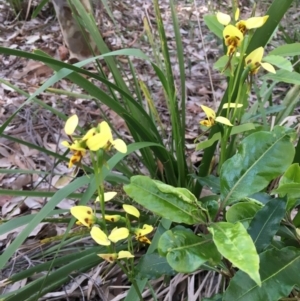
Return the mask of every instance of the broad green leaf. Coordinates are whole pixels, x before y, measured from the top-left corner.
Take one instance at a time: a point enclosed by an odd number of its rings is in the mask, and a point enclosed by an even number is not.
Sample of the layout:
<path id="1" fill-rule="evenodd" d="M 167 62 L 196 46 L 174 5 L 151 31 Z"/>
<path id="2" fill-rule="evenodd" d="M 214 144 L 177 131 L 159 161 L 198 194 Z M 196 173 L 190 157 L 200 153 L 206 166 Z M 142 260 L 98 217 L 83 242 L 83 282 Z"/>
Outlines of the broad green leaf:
<path id="1" fill-rule="evenodd" d="M 293 225 L 294 223 L 295 227 L 300 228 L 300 212 L 299 210 L 293 220 Z"/>
<path id="2" fill-rule="evenodd" d="M 289 247 L 278 250 L 276 249 L 268 250 L 260 255 L 261 287 L 260 287 L 246 274 L 241 271 L 238 272 L 230 282 L 229 286 L 224 294 L 223 301 L 265 301 L 267 300 L 274 301 L 288 296 L 295 285 L 300 286 L 300 280 L 299 274 L 300 266 L 300 250 L 293 247 Z"/>
<path id="3" fill-rule="evenodd" d="M 220 254 L 218 252 L 211 238 L 212 237 L 200 237 L 194 234 L 190 229 L 186 229 L 182 227 L 178 227 L 171 230 L 165 232 L 161 237 L 158 244 L 158 250 L 161 255 L 166 256 L 168 262 L 171 267 L 178 272 L 185 273 L 189 273 L 193 272 L 198 269 L 201 265 L 208 261 L 215 265 L 221 260 Z"/>
<path id="4" fill-rule="evenodd" d="M 258 211 L 252 220 L 248 229 L 248 233 L 252 238 L 256 247 L 258 253 L 260 253 L 269 246 L 280 226 L 281 219 L 283 218 L 285 213 L 286 201 L 278 198 L 279 199 L 273 199 L 270 201 L 262 208 Z"/>
<path id="5" fill-rule="evenodd" d="M 269 55 L 286 56 L 293 56 L 300 55 L 300 43 L 291 43 L 293 44 L 288 44 L 282 45 L 276 48 L 269 53 Z"/>
<path id="6" fill-rule="evenodd" d="M 289 198 L 299 198 L 300 196 L 300 183 L 286 183 L 288 184 L 283 184 L 279 186 L 279 187 L 272 191 L 272 194 L 278 194 L 282 197 L 286 195 L 288 195 Z"/>
<path id="7" fill-rule="evenodd" d="M 139 260 L 138 264 L 135 266 L 135 270 L 138 272 L 140 277 L 150 279 L 156 279 L 162 276 L 169 275 L 167 276 L 172 276 L 177 273 L 171 268 L 171 267 L 164 256 L 162 256 L 155 252 L 155 253 L 143 255 Z"/>
<path id="8" fill-rule="evenodd" d="M 293 163 L 287 170 L 281 178 L 278 187 L 274 190 L 272 192 L 273 194 L 277 193 L 281 195 L 282 197 L 286 195 L 288 195 L 288 197 L 295 198 L 299 198 L 300 196 L 300 167 L 298 163 Z"/>
<path id="9" fill-rule="evenodd" d="M 258 204 L 250 202 L 241 202 L 236 204 L 235 204 L 228 209 L 226 213 L 226 220 L 231 223 L 241 222 L 246 228 L 248 227 L 250 222 L 258 210 L 262 207 Z"/>
<path id="10" fill-rule="evenodd" d="M 169 194 L 173 194 L 177 196 L 186 202 L 191 203 L 197 203 L 197 199 L 188 189 L 179 187 L 174 187 L 157 180 L 153 180 L 159 190 L 164 193 Z"/>
<path id="11" fill-rule="evenodd" d="M 298 163 L 295 163 L 290 166 L 281 178 L 279 182 L 279 188 L 280 186 L 280 185 L 285 184 L 297 183 L 300 184 L 300 167 Z"/>
<path id="12" fill-rule="evenodd" d="M 180 223 L 192 224 L 204 222 L 206 221 L 206 214 L 203 208 L 200 208 L 198 203 L 187 202 L 183 197 L 177 194 L 164 192 L 159 189 L 156 182 L 148 177 L 144 176 L 133 176 L 129 185 L 124 186 L 124 189 L 127 195 L 131 197 L 134 201 L 140 204 L 147 209 L 160 216 L 175 222 Z"/>
<path id="13" fill-rule="evenodd" d="M 228 205 L 239 200 L 244 197 L 249 196 L 264 189 L 269 183 L 269 182 L 283 173 L 293 161 L 295 150 L 289 136 L 294 133 L 283 127 L 277 126 L 271 132 L 263 131 L 254 133 L 245 138 L 241 143 L 236 154 L 222 165 L 220 176 L 221 182 L 221 199 L 224 205 Z"/>
<path id="14" fill-rule="evenodd" d="M 215 176 L 211 174 L 205 177 L 197 177 L 196 174 L 194 178 L 198 180 L 201 184 L 202 186 L 206 186 L 214 193 L 220 193 L 220 178 Z"/>
<path id="15" fill-rule="evenodd" d="M 212 32 L 218 37 L 221 39 L 223 39 L 223 32 L 224 26 L 218 22 L 216 15 L 207 15 L 205 16 L 204 17 L 204 21 L 206 25 L 210 30 Z"/>
<path id="16" fill-rule="evenodd" d="M 261 282 L 259 272 L 259 257 L 256 251 L 255 246 L 250 236 L 247 232 L 243 225 L 239 222 L 235 224 L 224 222 L 220 222 L 211 225 L 208 229 L 212 233 L 214 241 L 219 252 L 235 266 L 246 273 L 254 280 L 256 284 L 260 286 Z"/>
<path id="17" fill-rule="evenodd" d="M 262 78 L 265 79 L 270 79 L 279 82 L 283 82 L 291 84 L 300 85 L 300 74 L 296 72 L 292 72 L 285 70 L 280 70 L 276 71 L 276 74 L 269 73 L 263 76 Z"/>
<path id="18" fill-rule="evenodd" d="M 263 58 L 264 63 L 265 62 L 267 62 L 281 69 L 283 69 L 291 72 L 293 69 L 291 62 L 287 59 L 284 58 L 280 56 L 273 55 L 269 55 Z"/>

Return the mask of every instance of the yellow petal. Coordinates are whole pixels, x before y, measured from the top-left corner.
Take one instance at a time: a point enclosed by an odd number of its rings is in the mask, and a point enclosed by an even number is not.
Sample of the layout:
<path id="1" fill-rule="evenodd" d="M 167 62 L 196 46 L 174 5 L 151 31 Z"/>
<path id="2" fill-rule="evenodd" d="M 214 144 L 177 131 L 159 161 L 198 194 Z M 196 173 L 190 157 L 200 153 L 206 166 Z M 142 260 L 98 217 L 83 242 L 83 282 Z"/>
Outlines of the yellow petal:
<path id="1" fill-rule="evenodd" d="M 87 206 L 75 206 L 70 209 L 71 214 L 83 225 L 89 227 L 91 227 L 94 223 L 96 219 L 96 218 L 93 212 L 92 208 L 91 208 Z"/>
<path id="2" fill-rule="evenodd" d="M 106 246 L 110 245 L 111 243 L 110 241 L 104 232 L 99 228 L 95 226 L 94 226 L 90 232 L 91 236 L 98 244 Z"/>
<path id="3" fill-rule="evenodd" d="M 109 140 L 107 135 L 101 132 L 96 134 L 90 138 L 86 140 L 86 144 L 88 148 L 92 151 L 97 151 L 102 148 L 106 146 Z"/>
<path id="4" fill-rule="evenodd" d="M 210 119 L 210 118 L 215 119 L 216 115 L 214 111 L 210 108 L 206 106 L 202 105 L 201 106 L 202 110 L 205 112 L 206 116 Z"/>
<path id="5" fill-rule="evenodd" d="M 106 121 L 102 121 L 104 122 L 101 122 L 99 126 L 100 128 L 100 133 L 104 134 L 107 137 L 108 141 L 112 141 L 113 139 L 112 135 L 111 130 L 107 122 Z"/>
<path id="6" fill-rule="evenodd" d="M 134 258 L 134 254 L 133 256 L 129 251 L 120 251 L 118 254 L 118 259 L 127 258 Z"/>
<path id="7" fill-rule="evenodd" d="M 141 237 L 136 237 L 137 240 L 143 243 L 151 244 L 151 241 L 145 236 L 139 236 Z"/>
<path id="8" fill-rule="evenodd" d="M 127 228 L 123 227 L 119 228 L 115 228 L 112 230 L 110 235 L 108 236 L 109 240 L 115 243 L 119 241 L 119 240 L 126 239 L 129 235 L 129 230 Z"/>
<path id="9" fill-rule="evenodd" d="M 105 193 L 104 194 L 104 202 L 107 202 L 114 198 L 117 194 L 117 192 L 107 192 Z"/>
<path id="10" fill-rule="evenodd" d="M 238 7 L 235 12 L 235 20 L 236 22 L 239 18 L 240 13 L 240 9 Z"/>
<path id="11" fill-rule="evenodd" d="M 223 31 L 223 38 L 224 36 L 226 46 L 230 45 L 230 41 L 229 38 L 233 38 L 238 47 L 243 39 L 243 35 L 241 31 L 237 28 L 234 26 L 230 24 L 225 27 Z"/>
<path id="12" fill-rule="evenodd" d="M 84 141 L 90 138 L 94 135 L 96 134 L 96 128 L 94 128 L 96 127 L 92 128 L 83 136 L 82 141 Z"/>
<path id="13" fill-rule="evenodd" d="M 117 139 L 113 141 L 113 145 L 115 149 L 121 153 L 126 153 L 127 151 L 127 146 L 124 141 L 120 139 Z"/>
<path id="14" fill-rule="evenodd" d="M 267 20 L 269 16 L 267 14 L 266 16 L 260 17 L 254 17 L 250 18 L 245 21 L 247 29 L 251 29 L 258 28 L 264 25 Z"/>
<path id="15" fill-rule="evenodd" d="M 107 202 L 114 198 L 117 194 L 117 192 L 105 192 L 104 195 L 104 202 Z M 99 202 L 100 201 L 99 196 L 98 196 L 95 201 L 95 202 Z"/>
<path id="16" fill-rule="evenodd" d="M 82 157 L 83 157 L 81 153 L 82 152 L 76 152 L 76 154 L 72 155 L 69 162 L 68 168 L 70 168 L 75 164 L 81 161 Z"/>
<path id="17" fill-rule="evenodd" d="M 70 148 L 70 143 L 67 141 L 62 141 L 61 144 L 62 145 L 68 148 Z"/>
<path id="18" fill-rule="evenodd" d="M 242 104 L 233 103 L 227 104 L 229 103 L 225 103 L 222 108 L 225 109 L 229 108 L 227 107 L 232 108 L 239 108 L 243 106 Z"/>
<path id="19" fill-rule="evenodd" d="M 125 211 L 125 212 L 138 218 L 140 217 L 140 213 L 138 209 L 135 207 L 131 205 L 125 204 L 123 204 L 123 208 Z"/>
<path id="20" fill-rule="evenodd" d="M 112 253 L 108 254 L 97 254 L 98 256 L 107 261 L 111 263 L 113 263 L 118 257 L 117 253 Z"/>
<path id="21" fill-rule="evenodd" d="M 271 64 L 267 63 L 261 63 L 260 65 L 266 70 L 271 73 L 275 73 L 274 74 L 276 73 L 275 69 Z"/>
<path id="22" fill-rule="evenodd" d="M 105 220 L 107 220 L 112 222 L 116 222 L 120 220 L 121 216 L 119 215 L 105 215 Z"/>
<path id="23" fill-rule="evenodd" d="M 80 151 L 85 152 L 85 149 L 82 144 L 81 141 L 77 140 L 76 140 L 71 144 L 70 143 L 69 148 L 72 150 L 76 151 Z"/>
<path id="24" fill-rule="evenodd" d="M 226 118 L 222 116 L 218 116 L 215 120 L 215 121 L 223 124 L 229 126 L 233 126 L 233 124 L 231 124 L 231 122 Z"/>
<path id="25" fill-rule="evenodd" d="M 70 136 L 71 135 L 73 134 L 78 124 L 78 117 L 77 115 L 73 115 L 67 119 L 64 129 L 66 134 Z"/>
<path id="26" fill-rule="evenodd" d="M 153 230 L 153 226 L 146 224 L 145 224 L 141 230 L 140 228 L 135 230 L 135 233 L 137 237 L 145 236 L 146 235 L 152 232 Z"/>
<path id="27" fill-rule="evenodd" d="M 246 57 L 245 61 L 246 65 L 250 65 L 251 67 L 251 69 L 256 68 L 256 63 L 260 63 L 262 59 L 264 52 L 264 48 L 262 47 L 260 47 L 254 50 Z"/>
<path id="28" fill-rule="evenodd" d="M 215 122 L 213 122 L 209 120 L 203 120 L 199 122 L 200 124 L 206 127 L 210 127 L 215 124 L 213 123 Z"/>
<path id="29" fill-rule="evenodd" d="M 220 12 L 219 11 L 216 15 L 218 22 L 225 26 L 229 24 L 231 20 L 231 17 L 227 14 Z"/>

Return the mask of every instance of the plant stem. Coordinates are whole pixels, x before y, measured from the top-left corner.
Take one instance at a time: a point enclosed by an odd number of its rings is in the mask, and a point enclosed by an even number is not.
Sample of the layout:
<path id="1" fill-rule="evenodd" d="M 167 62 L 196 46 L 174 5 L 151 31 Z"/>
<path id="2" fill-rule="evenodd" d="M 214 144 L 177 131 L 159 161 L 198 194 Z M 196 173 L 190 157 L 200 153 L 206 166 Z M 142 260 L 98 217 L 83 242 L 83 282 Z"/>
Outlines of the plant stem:
<path id="1" fill-rule="evenodd" d="M 128 278 L 134 287 L 137 294 L 140 300 L 141 301 L 143 301 L 143 298 L 138 286 L 135 279 L 133 278 L 135 277 L 131 277 L 131 276 L 121 263 L 118 260 L 117 263 L 118 265 L 124 273 L 125 274 L 126 274 Z"/>

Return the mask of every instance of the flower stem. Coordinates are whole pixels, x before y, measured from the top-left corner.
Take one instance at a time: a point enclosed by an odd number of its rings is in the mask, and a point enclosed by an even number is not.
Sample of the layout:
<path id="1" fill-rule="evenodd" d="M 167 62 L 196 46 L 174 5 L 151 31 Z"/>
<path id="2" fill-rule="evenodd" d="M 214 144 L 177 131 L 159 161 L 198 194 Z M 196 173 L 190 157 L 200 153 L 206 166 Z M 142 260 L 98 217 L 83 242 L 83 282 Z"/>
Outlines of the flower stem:
<path id="1" fill-rule="evenodd" d="M 118 265 L 124 273 L 124 275 L 125 273 L 135 289 L 136 292 L 140 300 L 141 301 L 143 301 L 143 298 L 138 286 L 135 279 L 130 274 L 119 261 L 117 263 Z"/>

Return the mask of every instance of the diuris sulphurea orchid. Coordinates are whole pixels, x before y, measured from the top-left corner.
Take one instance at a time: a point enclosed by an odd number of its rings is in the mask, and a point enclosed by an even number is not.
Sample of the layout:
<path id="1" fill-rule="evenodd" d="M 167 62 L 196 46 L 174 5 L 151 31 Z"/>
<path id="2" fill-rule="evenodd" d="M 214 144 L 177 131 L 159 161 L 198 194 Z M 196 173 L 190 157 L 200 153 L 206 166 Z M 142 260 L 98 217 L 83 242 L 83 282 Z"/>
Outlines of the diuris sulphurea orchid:
<path id="1" fill-rule="evenodd" d="M 202 109 L 206 115 L 206 119 L 201 121 L 200 120 L 200 124 L 208 128 L 213 126 L 216 122 L 221 123 L 228 126 L 233 126 L 229 119 L 225 118 L 226 117 L 220 116 L 216 117 L 216 113 L 210 108 L 206 106 L 202 105 L 201 106 Z"/>
<path id="2" fill-rule="evenodd" d="M 240 32 L 244 35 L 245 35 L 247 31 L 253 29 L 258 28 L 264 25 L 269 17 L 270 16 L 266 15 L 262 17 L 251 17 L 248 19 L 244 20 L 240 20 L 236 22 L 235 27 L 240 30 Z M 219 23 L 225 26 L 226 26 L 230 23 L 231 19 L 231 17 L 227 14 L 220 12 L 218 12 L 216 16 Z M 239 19 L 240 11 L 238 7 L 235 13 L 235 22 Z"/>
<path id="3" fill-rule="evenodd" d="M 125 143 L 122 139 L 113 139 L 112 133 L 110 128 L 107 122 L 103 121 L 96 127 L 91 128 L 82 138 L 78 138 L 74 139 L 72 137 L 77 127 L 79 121 L 77 115 L 73 115 L 69 117 L 65 124 L 64 131 L 70 137 L 71 143 L 67 141 L 63 141 L 62 145 L 70 149 L 73 154 L 70 159 L 69 164 L 70 169 L 74 164 L 79 163 L 84 156 L 88 150 L 93 151 L 97 151 L 102 148 L 104 151 L 109 150 L 113 147 L 118 151 L 122 153 L 127 153 L 127 147 Z"/>
<path id="4" fill-rule="evenodd" d="M 96 221 L 96 217 L 93 211 L 93 209 L 87 206 L 75 206 L 70 209 L 71 214 L 78 220 L 79 224 L 83 225 L 89 228 L 94 225 L 94 224 Z"/>
<path id="5" fill-rule="evenodd" d="M 252 75 L 254 75 L 259 71 L 260 67 L 271 73 L 276 73 L 275 69 L 271 64 L 264 62 L 262 62 L 263 55 L 264 53 L 264 49 L 263 47 L 259 47 L 250 53 L 245 59 L 245 66 L 248 67 L 249 67 L 251 76 Z"/>
<path id="6" fill-rule="evenodd" d="M 225 41 L 225 45 L 227 46 L 227 54 L 228 56 L 232 56 L 235 52 L 238 46 L 239 47 L 240 46 L 242 41 L 243 41 L 243 35 L 241 31 L 234 26 L 232 25 L 228 25 L 224 28 L 223 32 L 223 36 Z"/>

